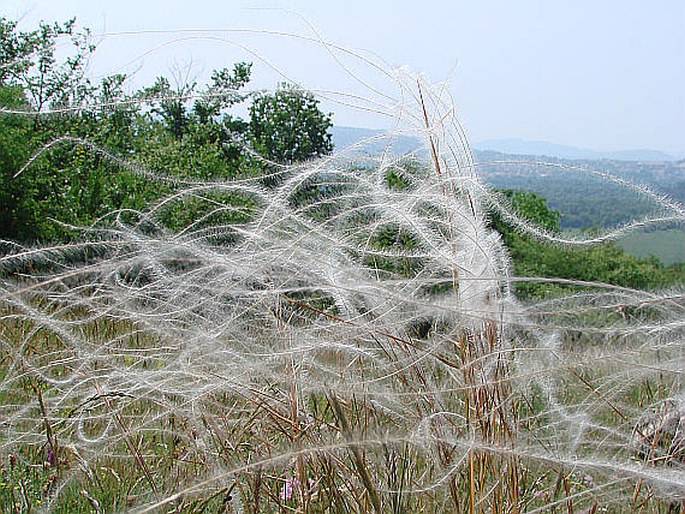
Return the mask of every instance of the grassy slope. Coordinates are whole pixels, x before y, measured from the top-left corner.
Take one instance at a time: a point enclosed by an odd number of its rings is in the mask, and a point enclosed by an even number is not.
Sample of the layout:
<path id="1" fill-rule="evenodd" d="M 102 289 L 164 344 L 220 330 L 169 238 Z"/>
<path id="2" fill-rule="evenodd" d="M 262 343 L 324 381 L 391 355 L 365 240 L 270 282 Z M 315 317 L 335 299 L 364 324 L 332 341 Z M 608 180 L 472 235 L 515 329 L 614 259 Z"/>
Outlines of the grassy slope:
<path id="1" fill-rule="evenodd" d="M 619 245 L 628 252 L 638 257 L 646 257 L 652 255 L 656 257 L 666 265 L 670 265 L 676 263 L 685 261 L 685 231 L 674 229 L 660 231 L 636 233 L 627 236 L 619 241 Z"/>

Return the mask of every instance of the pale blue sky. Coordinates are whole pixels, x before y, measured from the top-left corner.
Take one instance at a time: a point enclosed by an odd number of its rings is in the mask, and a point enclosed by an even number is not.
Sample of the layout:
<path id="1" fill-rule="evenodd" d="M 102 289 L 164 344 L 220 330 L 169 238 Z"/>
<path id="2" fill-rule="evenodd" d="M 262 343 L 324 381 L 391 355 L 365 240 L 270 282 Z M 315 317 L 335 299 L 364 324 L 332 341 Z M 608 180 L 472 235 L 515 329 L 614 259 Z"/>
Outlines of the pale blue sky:
<path id="1" fill-rule="evenodd" d="M 241 45 L 254 49 L 294 80 L 317 90 L 339 89 L 369 95 L 345 75 L 327 52 L 290 38 L 237 32 L 181 32 L 185 29 L 257 29 L 312 35 L 304 21 L 283 11 L 253 11 L 253 6 L 293 9 L 314 25 L 324 38 L 348 48 L 366 50 L 385 59 L 391 67 L 406 65 L 437 81 L 447 78 L 461 119 L 472 141 L 509 137 L 548 141 L 603 150 L 649 148 L 685 154 L 685 0 L 516 0 L 391 1 L 229 0 L 163 1 L 101 0 L 0 0 L 0 14 L 16 19 L 22 16 L 21 27 L 31 29 L 38 19 L 54 21 L 73 17 L 96 33 L 168 29 L 176 34 L 107 36 L 102 41 L 91 69 L 94 74 L 136 70 L 133 84 L 137 87 L 151 83 L 156 74 L 168 74 L 172 67 L 184 69 L 192 62 L 192 75 L 202 80 L 210 70 L 252 57 L 240 49 Z M 381 128 L 387 120 L 326 102 L 337 124 Z M 271 87 L 278 78 L 264 63 L 255 63 L 255 86 Z M 388 88 L 381 77 L 345 60 L 370 86 Z"/>

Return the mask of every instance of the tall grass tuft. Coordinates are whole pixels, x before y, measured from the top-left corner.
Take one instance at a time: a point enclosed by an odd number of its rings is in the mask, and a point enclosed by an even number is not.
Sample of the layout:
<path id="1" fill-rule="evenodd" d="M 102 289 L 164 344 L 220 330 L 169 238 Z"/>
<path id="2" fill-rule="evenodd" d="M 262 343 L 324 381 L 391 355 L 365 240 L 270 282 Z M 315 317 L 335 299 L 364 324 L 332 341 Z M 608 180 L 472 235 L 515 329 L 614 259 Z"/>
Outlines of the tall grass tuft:
<path id="1" fill-rule="evenodd" d="M 0 346 L 0 505 L 6 510 L 44 509 L 51 512 L 451 512 L 466 513 L 601 512 L 683 512 L 685 499 L 684 297 L 682 287 L 665 291 L 640 291 L 597 283 L 578 285 L 574 292 L 524 304 L 511 293 L 514 278 L 500 236 L 489 227 L 488 213 L 496 210 L 523 231 L 554 244 L 590 244 L 616 235 L 610 233 L 588 241 L 565 242 L 517 217 L 478 177 L 478 169 L 445 87 L 320 42 L 326 51 L 370 66 L 389 83 L 385 99 L 396 129 L 382 138 L 390 149 L 396 135 L 416 134 L 425 148 L 412 156 L 362 155 L 357 148 L 340 149 L 330 157 L 277 169 L 280 179 L 268 188 L 262 178 L 186 183 L 180 190 L 138 212 L 116 213 L 83 231 L 83 241 L 59 247 L 16 248 L 2 255 Z M 216 191 L 242 195 L 255 207 L 242 222 L 210 225 L 196 219 L 174 233 L 164 228 L 164 214 L 190 197 L 209 197 Z M 53 146 L 87 149 L 145 176 L 161 175 L 87 141 L 66 139 Z M 670 222 L 684 222 L 683 206 L 652 196 Z M 83 247 L 96 250 L 89 261 L 72 259 Z M 329 97 L 363 100 L 330 91 Z M 32 268 L 42 270 L 27 276 L 15 272 Z M 217 202 L 216 213 L 235 208 Z"/>

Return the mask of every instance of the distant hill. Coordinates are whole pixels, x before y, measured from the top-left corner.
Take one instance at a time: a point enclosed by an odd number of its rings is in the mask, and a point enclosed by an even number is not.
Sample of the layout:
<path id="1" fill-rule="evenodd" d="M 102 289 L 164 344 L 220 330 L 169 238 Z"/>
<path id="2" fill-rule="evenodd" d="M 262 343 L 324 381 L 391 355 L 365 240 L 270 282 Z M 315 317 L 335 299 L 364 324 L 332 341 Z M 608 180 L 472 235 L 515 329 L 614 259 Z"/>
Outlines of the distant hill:
<path id="1" fill-rule="evenodd" d="M 377 155 L 389 150 L 394 155 L 402 155 L 414 152 L 421 148 L 421 143 L 415 138 L 408 136 L 397 136 L 392 138 L 386 137 L 385 131 L 361 128 L 340 126 L 333 126 L 331 130 L 336 151 L 340 151 L 351 148 L 356 145 L 354 149 L 354 154 Z"/>
<path id="2" fill-rule="evenodd" d="M 680 157 L 656 150 L 646 149 L 638 149 L 609 152 L 604 152 L 541 141 L 530 141 L 518 139 L 496 139 L 479 142 L 473 145 L 474 150 L 489 151 L 494 151 L 507 154 L 545 156 L 576 160 L 599 160 L 603 159 L 633 161 L 678 161 Z"/>
<path id="3" fill-rule="evenodd" d="M 543 156 L 574 160 L 600 160 L 604 159 L 628 161 L 668 162 L 676 161 L 684 157 L 649 149 L 639 149 L 609 152 L 604 152 L 541 141 L 530 141 L 513 139 L 496 139 L 484 141 L 473 144 L 472 148 L 476 153 L 490 151 L 512 155 Z M 341 150 L 356 145 L 355 153 L 375 155 L 389 149 L 392 154 L 399 155 L 413 152 L 421 148 L 422 144 L 418 139 L 408 136 L 399 136 L 395 138 L 385 138 L 383 131 L 363 128 L 340 126 L 334 126 L 332 130 L 333 140 L 336 150 Z"/>

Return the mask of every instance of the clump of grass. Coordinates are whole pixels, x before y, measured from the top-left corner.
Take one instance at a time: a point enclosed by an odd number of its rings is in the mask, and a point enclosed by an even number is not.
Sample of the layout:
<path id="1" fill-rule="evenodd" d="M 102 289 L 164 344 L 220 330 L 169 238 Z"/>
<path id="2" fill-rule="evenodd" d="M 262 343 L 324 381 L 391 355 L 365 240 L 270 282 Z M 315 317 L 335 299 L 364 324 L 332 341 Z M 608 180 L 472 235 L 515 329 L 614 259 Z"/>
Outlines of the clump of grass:
<path id="1" fill-rule="evenodd" d="M 9 512 L 45 508 L 54 512 L 131 510 L 193 512 L 493 512 L 675 512 L 685 499 L 685 473 L 679 447 L 683 414 L 669 433 L 656 415 L 667 404 L 672 418 L 683 409 L 683 291 L 639 291 L 599 284 L 584 284 L 583 292 L 524 305 L 513 298 L 507 254 L 497 234 L 489 228 L 485 212 L 494 205 L 523 230 L 552 241 L 553 236 L 513 216 L 482 183 L 448 97 L 419 78 L 385 71 L 402 99 L 396 125 L 423 138 L 428 159 L 417 167 L 415 159 L 357 157 L 351 150 L 285 168 L 277 184 L 267 188 L 260 178 L 195 184 L 130 217 L 140 222 L 90 227 L 97 258 L 74 267 L 66 259 L 76 247 L 15 250 L 1 258 L 5 270 L 50 261 L 41 275 L 1 279 L 0 369 L 0 507 Z M 168 205 L 200 190 L 252 198 L 253 211 L 246 220 L 212 227 L 192 222 L 173 234 L 162 227 Z M 671 219 L 684 220 L 681 206 L 664 203 Z"/>

